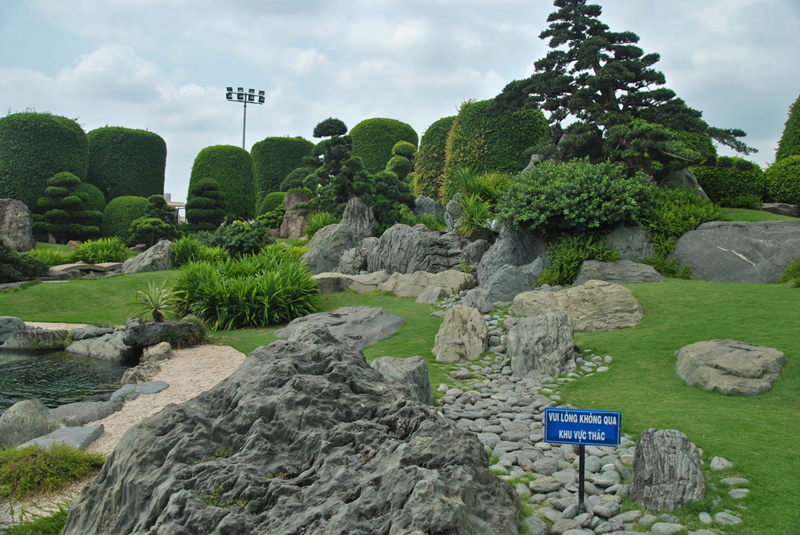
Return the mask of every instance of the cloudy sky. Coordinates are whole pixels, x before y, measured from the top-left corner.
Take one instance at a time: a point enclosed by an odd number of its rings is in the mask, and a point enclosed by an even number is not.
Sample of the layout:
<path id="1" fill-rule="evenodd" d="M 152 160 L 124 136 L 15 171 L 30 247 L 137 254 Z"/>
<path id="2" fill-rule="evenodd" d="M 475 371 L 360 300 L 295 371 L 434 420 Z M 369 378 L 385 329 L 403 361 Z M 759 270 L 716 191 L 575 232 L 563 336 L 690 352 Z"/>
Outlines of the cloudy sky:
<path id="1" fill-rule="evenodd" d="M 546 44 L 538 38 L 553 7 L 550 0 L 105 0 L 0 0 L 0 107 L 4 113 L 33 109 L 78 119 L 87 131 L 105 125 L 147 129 L 164 137 L 168 148 L 165 191 L 184 201 L 193 159 L 203 147 L 219 144 L 241 145 L 242 106 L 225 101 L 226 85 L 266 90 L 267 104 L 248 107 L 246 149 L 267 136 L 302 136 L 310 140 L 314 125 L 329 116 L 338 117 L 351 127 L 366 118 L 387 117 L 410 123 L 420 136 L 435 119 L 454 114 L 463 100 L 492 98 L 509 82 L 532 74 L 533 61 L 547 54 Z M 602 20 L 614 31 L 634 31 L 646 52 L 658 52 L 668 85 L 713 126 L 744 129 L 749 136 L 744 140 L 761 151 L 750 158 L 763 166 L 771 162 L 790 107 L 800 92 L 800 0 L 594 0 L 603 6 Z"/>

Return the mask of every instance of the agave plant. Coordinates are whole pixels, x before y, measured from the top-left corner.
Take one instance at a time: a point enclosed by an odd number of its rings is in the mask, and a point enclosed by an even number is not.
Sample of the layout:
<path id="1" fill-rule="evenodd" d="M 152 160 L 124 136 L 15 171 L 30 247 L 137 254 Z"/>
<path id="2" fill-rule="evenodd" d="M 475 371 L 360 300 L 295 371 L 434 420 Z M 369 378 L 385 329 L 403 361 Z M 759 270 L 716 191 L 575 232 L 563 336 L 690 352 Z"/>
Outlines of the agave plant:
<path id="1" fill-rule="evenodd" d="M 166 279 L 160 287 L 152 280 L 149 284 L 146 290 L 139 290 L 136 295 L 136 300 L 124 304 L 130 307 L 126 313 L 129 316 L 142 318 L 146 321 L 151 319 L 156 322 L 162 322 L 167 315 L 173 315 L 175 308 L 175 297 L 167 285 Z"/>

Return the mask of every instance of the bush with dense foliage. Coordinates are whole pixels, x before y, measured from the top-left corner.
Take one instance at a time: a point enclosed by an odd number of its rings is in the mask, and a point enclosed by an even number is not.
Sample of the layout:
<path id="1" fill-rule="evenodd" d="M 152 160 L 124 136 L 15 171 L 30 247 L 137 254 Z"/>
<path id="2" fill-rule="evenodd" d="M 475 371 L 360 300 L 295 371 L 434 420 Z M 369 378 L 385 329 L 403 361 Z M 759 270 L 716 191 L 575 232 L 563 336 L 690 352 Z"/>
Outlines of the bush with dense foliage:
<path id="1" fill-rule="evenodd" d="M 75 481 L 79 481 L 102 466 L 106 460 L 99 454 L 90 454 L 66 445 L 53 445 L 46 449 L 39 446 L 30 446 L 20 449 L 5 449 L 0 452 L 0 496 L 18 499 L 41 493 L 58 491 Z"/>
<path id="2" fill-rule="evenodd" d="M 415 200 L 410 185 L 393 173 L 388 171 L 382 171 L 370 177 L 369 188 L 358 193 L 367 205 L 371 206 L 378 225 L 378 233 L 380 234 L 386 229 L 398 222 L 402 222 L 404 217 L 401 212 L 404 206 L 410 211 L 415 207 Z"/>
<path id="3" fill-rule="evenodd" d="M 800 257 L 794 257 L 791 262 L 784 270 L 782 274 L 781 282 L 793 282 L 796 287 L 800 287 Z"/>
<path id="4" fill-rule="evenodd" d="M 739 197 L 753 195 L 763 199 L 766 193 L 766 186 L 764 172 L 757 164 L 740 158 L 727 158 L 723 157 L 717 159 L 713 167 L 694 167 L 690 169 L 697 178 L 698 183 L 713 202 L 727 206 L 731 206 L 730 202 Z"/>
<path id="5" fill-rule="evenodd" d="M 629 177 L 625 165 L 611 163 L 591 164 L 586 160 L 574 160 L 563 164 L 543 162 L 535 166 L 532 170 L 509 182 L 501 193 L 497 203 L 497 215 L 505 223 L 546 234 L 563 233 L 579 233 L 594 230 L 610 229 L 622 224 L 637 223 L 649 211 L 656 187 L 649 178 L 641 172 Z"/>
<path id="6" fill-rule="evenodd" d="M 90 131 L 87 135 L 89 143 L 89 161 L 87 182 L 98 187 L 108 201 L 124 196 L 138 196 L 147 198 L 152 195 L 163 195 L 164 191 L 165 172 L 167 149 L 164 139 L 155 133 L 144 130 L 106 126 Z"/>
<path id="7" fill-rule="evenodd" d="M 414 160 L 415 173 L 414 192 L 416 196 L 424 195 L 434 199 L 439 199 L 441 188 L 444 182 L 444 176 L 446 160 L 446 148 L 448 135 L 457 116 L 450 116 L 438 120 L 431 124 L 422 136 L 419 147 Z"/>
<path id="8" fill-rule="evenodd" d="M 53 248 L 38 248 L 25 252 L 24 254 L 28 255 L 42 262 L 49 267 L 70 263 L 72 262 L 71 252 L 69 253 Z"/>
<path id="9" fill-rule="evenodd" d="M 23 253 L 16 252 L 0 240 L 0 283 L 7 283 L 25 281 L 41 276 L 47 271 L 47 265 L 33 256 Z"/>
<path id="10" fill-rule="evenodd" d="M 89 155 L 87 136 L 79 124 L 74 120 L 46 113 L 24 112 L 8 115 L 0 119 L 0 198 L 11 198 L 21 201 L 33 211 L 36 207 L 37 200 L 44 195 L 48 179 L 61 172 L 72 173 L 82 180 L 86 180 Z"/>
<path id="11" fill-rule="evenodd" d="M 264 327 L 269 325 L 282 324 L 315 311 L 313 300 L 316 293 L 316 283 L 307 267 L 290 249 L 280 244 L 275 244 L 266 248 L 257 255 L 218 263 L 198 262 L 185 265 L 174 280 L 173 290 L 177 299 L 176 306 L 180 315 L 192 314 L 200 318 L 217 331 L 246 327 Z"/>
<path id="12" fill-rule="evenodd" d="M 34 221 L 33 226 L 34 232 L 49 233 L 61 244 L 65 244 L 70 238 L 79 240 L 100 236 L 100 226 L 103 216 L 103 212 L 87 210 L 85 204 L 88 199 L 88 194 L 77 191 L 82 181 L 72 173 L 62 172 L 50 178 L 47 182 L 48 186 L 43 196 L 38 199 L 37 203 L 38 213 L 33 215 Z"/>
<path id="13" fill-rule="evenodd" d="M 776 153 L 776 162 L 793 155 L 800 155 L 800 96 L 789 109 L 789 117 L 787 121 L 781 138 L 778 145 L 778 149 Z"/>
<path id="14" fill-rule="evenodd" d="M 255 217 L 256 203 L 255 169 L 252 158 L 247 151 L 239 147 L 224 145 L 217 145 L 203 148 L 195 159 L 190 176 L 188 201 L 193 200 L 192 190 L 193 186 L 203 179 L 210 178 L 217 182 L 224 197 L 224 208 L 226 215 L 232 218 L 238 218 L 251 219 Z"/>
<path id="15" fill-rule="evenodd" d="M 80 261 L 93 264 L 108 262 L 123 262 L 128 259 L 129 255 L 128 249 L 124 242 L 116 237 L 87 241 L 83 243 L 71 253 L 70 258 L 72 262 Z"/>
<path id="16" fill-rule="evenodd" d="M 600 262 L 614 261 L 620 258 L 620 253 L 607 245 L 602 237 L 596 233 L 582 233 L 575 235 L 564 235 L 549 244 L 549 253 L 550 265 L 545 268 L 537 282 L 538 285 L 548 284 L 552 286 L 572 284 L 576 278 L 584 261 L 593 260 Z"/>
<path id="17" fill-rule="evenodd" d="M 213 230 L 219 227 L 225 219 L 224 200 L 224 195 L 220 189 L 219 185 L 214 179 L 206 178 L 198 181 L 192 185 L 189 191 L 189 199 L 186 206 L 187 229 L 200 231 Z"/>
<path id="18" fill-rule="evenodd" d="M 211 232 L 197 234 L 198 241 L 204 245 L 211 247 L 218 247 L 224 249 L 233 258 L 257 254 L 265 247 L 275 242 L 269 233 L 269 229 L 261 222 L 257 220 L 252 222 L 236 220 L 229 223 L 224 224 Z"/>
<path id="19" fill-rule="evenodd" d="M 180 267 L 191 262 L 210 262 L 212 263 L 226 260 L 230 257 L 225 249 L 220 247 L 210 247 L 201 243 L 198 239 L 188 236 L 184 236 L 173 243 L 171 254 L 173 261 L 174 267 Z"/>
<path id="20" fill-rule="evenodd" d="M 250 151 L 254 162 L 258 195 L 257 199 L 260 203 L 268 193 L 281 191 L 281 184 L 294 169 L 303 166 L 304 158 L 311 155 L 314 147 L 313 143 L 301 137 L 269 137 L 254 144 Z M 266 212 L 259 210 L 258 216 Z"/>
<path id="21" fill-rule="evenodd" d="M 84 203 L 85 210 L 92 211 L 97 211 L 103 213 L 107 204 L 104 196 L 100 190 L 94 185 L 82 181 L 77 187 L 75 191 L 86 195 L 86 200 Z"/>
<path id="22" fill-rule="evenodd" d="M 135 196 L 127 196 L 123 197 L 118 197 L 110 201 L 107 205 L 103 215 L 101 230 L 104 237 L 118 237 L 125 240 L 129 237 L 131 223 L 135 220 L 145 215 L 148 204 L 147 198 Z"/>
<path id="23" fill-rule="evenodd" d="M 272 192 L 265 196 L 259 207 L 258 215 L 262 215 L 271 212 L 283 204 L 285 198 L 288 193 L 282 192 Z"/>
<path id="24" fill-rule="evenodd" d="M 396 143 L 403 141 L 411 143 L 415 148 L 418 144 L 418 135 L 411 126 L 398 120 L 385 118 L 370 118 L 362 121 L 353 127 L 349 134 L 352 139 L 352 156 L 361 158 L 364 168 L 370 175 L 385 169 L 387 164 L 392 157 L 392 150 Z"/>
<path id="25" fill-rule="evenodd" d="M 169 206 L 162 195 L 152 195 L 148 200 L 148 204 L 144 216 L 135 220 L 131 224 L 128 244 L 132 246 L 143 243 L 149 248 L 153 246 L 162 239 L 177 239 L 180 233 L 177 227 L 177 221 L 174 209 Z"/>
<path id="26" fill-rule="evenodd" d="M 768 198 L 773 202 L 779 202 L 800 205 L 800 154 L 785 157 L 771 165 L 765 172 L 766 185 Z"/>

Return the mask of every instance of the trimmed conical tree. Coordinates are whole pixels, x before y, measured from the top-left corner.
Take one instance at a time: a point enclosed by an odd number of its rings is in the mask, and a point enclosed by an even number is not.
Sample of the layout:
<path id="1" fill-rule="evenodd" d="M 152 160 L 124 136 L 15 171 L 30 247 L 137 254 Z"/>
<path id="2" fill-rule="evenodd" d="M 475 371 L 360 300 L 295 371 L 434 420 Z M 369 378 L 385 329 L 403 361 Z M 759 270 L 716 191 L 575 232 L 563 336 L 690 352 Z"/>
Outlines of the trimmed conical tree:
<path id="1" fill-rule="evenodd" d="M 789 156 L 800 154 L 800 97 L 799 97 L 790 108 L 789 117 L 785 125 L 784 131 L 779 143 L 776 155 L 776 162 Z"/>
<path id="2" fill-rule="evenodd" d="M 84 239 L 100 236 L 100 226 L 103 216 L 102 212 L 86 210 L 85 204 L 88 200 L 88 194 L 77 190 L 82 181 L 72 173 L 63 172 L 55 175 L 48 180 L 44 196 L 38 199 L 37 206 L 41 214 L 35 214 L 34 230 L 38 232 L 47 232 L 54 236 L 59 243 L 64 244 L 70 239 Z"/>
<path id="3" fill-rule="evenodd" d="M 191 187 L 189 194 L 191 198 L 186 204 L 186 214 L 189 230 L 215 230 L 225 219 L 224 196 L 218 183 L 214 179 L 206 178 L 199 181 Z"/>

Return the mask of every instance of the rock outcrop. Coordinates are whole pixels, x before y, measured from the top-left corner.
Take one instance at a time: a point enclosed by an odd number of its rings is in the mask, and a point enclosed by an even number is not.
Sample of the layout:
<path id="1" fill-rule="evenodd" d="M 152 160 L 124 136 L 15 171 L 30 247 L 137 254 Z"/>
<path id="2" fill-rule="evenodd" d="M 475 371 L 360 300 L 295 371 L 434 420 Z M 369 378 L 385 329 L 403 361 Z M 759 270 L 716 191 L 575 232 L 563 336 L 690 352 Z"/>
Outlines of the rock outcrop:
<path id="1" fill-rule="evenodd" d="M 349 225 L 359 242 L 365 238 L 372 237 L 377 229 L 377 221 L 374 215 L 372 208 L 368 206 L 358 197 L 353 197 L 347 203 L 341 219 L 340 223 Z"/>
<path id="2" fill-rule="evenodd" d="M 173 245 L 171 241 L 167 240 L 162 240 L 152 247 L 148 249 L 143 253 L 136 256 L 125 261 L 120 269 L 120 274 L 130 274 L 142 272 L 148 272 L 168 270 L 173 268 L 173 262 L 171 253 Z"/>
<path id="3" fill-rule="evenodd" d="M 10 337 L 15 333 L 26 330 L 25 323 L 18 318 L 11 316 L 0 316 L 0 346 Z"/>
<path id="4" fill-rule="evenodd" d="M 310 197 L 304 193 L 300 192 L 292 192 L 287 194 L 283 201 L 286 208 L 285 214 L 280 229 L 280 237 L 286 239 L 297 239 L 302 238 L 305 234 L 305 227 L 309 219 L 311 214 L 309 210 L 305 210 L 295 209 L 294 206 L 299 203 L 304 203 L 309 201 Z"/>
<path id="5" fill-rule="evenodd" d="M 447 424 L 436 412 L 409 398 L 406 390 L 367 366 L 362 352 L 337 342 L 322 326 L 306 326 L 287 340 L 256 349 L 231 376 L 191 401 L 169 406 L 130 429 L 97 475 L 72 502 L 63 534 L 110 533 L 315 533 L 345 534 L 366 533 L 457 533 L 467 535 L 517 535 L 519 499 L 511 486 L 489 473 L 485 449 L 472 433 Z"/>
<path id="6" fill-rule="evenodd" d="M 431 231 L 421 224 L 413 227 L 398 223 L 387 230 L 382 234 L 377 243 L 367 254 L 367 270 L 371 272 L 384 270 L 390 273 L 400 273 L 409 274 L 419 270 L 434 273 L 458 268 L 460 259 L 465 255 L 461 247 L 461 238 L 456 234 Z"/>
<path id="7" fill-rule="evenodd" d="M 199 336 L 201 334 L 200 327 L 194 323 L 181 321 L 143 322 L 138 318 L 129 318 L 126 322 L 126 327 L 124 333 L 123 341 L 125 345 L 133 347 L 149 347 L 163 342 L 168 333 L 173 333 L 187 335 L 195 335 Z"/>
<path id="8" fill-rule="evenodd" d="M 378 272 L 361 275 L 351 275 L 340 273 L 320 273 L 312 277 L 317 283 L 317 291 L 323 294 L 353 290 L 362 293 L 376 289 L 378 285 L 388 280 L 389 276 L 384 270 Z"/>
<path id="9" fill-rule="evenodd" d="M 576 286 L 584 284 L 590 280 L 599 280 L 621 284 L 630 283 L 659 282 L 663 282 L 663 276 L 659 273 L 650 265 L 634 262 L 630 260 L 623 260 L 616 262 L 599 262 L 592 260 L 583 261 L 578 275 L 573 284 Z"/>
<path id="10" fill-rule="evenodd" d="M 394 273 L 385 282 L 378 285 L 378 289 L 385 291 L 393 292 L 399 297 L 418 297 L 427 286 L 437 286 L 443 288 L 451 294 L 476 287 L 478 282 L 473 275 L 454 270 L 448 270 L 434 274 L 424 271 L 420 271 L 409 274 Z"/>
<path id="11" fill-rule="evenodd" d="M 32 231 L 32 216 L 28 207 L 20 201 L 6 198 L 0 200 L 0 240 L 13 250 L 19 252 L 30 251 L 36 247 L 36 243 Z"/>
<path id="12" fill-rule="evenodd" d="M 358 307 L 342 307 L 332 312 L 324 312 L 312 314 L 292 320 L 285 328 L 275 331 L 274 335 L 279 338 L 289 338 L 294 331 L 305 325 L 324 325 L 337 340 L 352 347 L 364 348 L 392 335 L 405 323 L 404 319 L 381 308 L 372 308 L 365 306 Z"/>
<path id="13" fill-rule="evenodd" d="M 786 203 L 762 203 L 761 208 L 763 210 L 774 214 L 797 218 L 800 218 L 800 208 L 798 205 Z"/>
<path id="14" fill-rule="evenodd" d="M 544 268 L 543 262 L 538 260 L 538 265 L 534 266 L 530 264 L 520 267 L 509 265 L 503 265 L 483 280 L 481 287 L 489 293 L 489 299 L 493 302 L 507 302 L 511 301 L 519 294 L 523 292 L 530 291 Z"/>
<path id="15" fill-rule="evenodd" d="M 135 348 L 124 343 L 124 331 L 117 331 L 98 337 L 79 340 L 73 342 L 65 348 L 66 352 L 92 358 L 114 362 L 122 362 L 128 360 L 135 352 Z"/>
<path id="16" fill-rule="evenodd" d="M 609 247 L 618 251 L 621 255 L 621 260 L 641 260 L 646 256 L 654 256 L 655 252 L 654 245 L 647 231 L 640 226 L 622 226 L 617 228 L 605 236 L 605 242 Z"/>
<path id="17" fill-rule="evenodd" d="M 433 353 L 437 361 L 446 362 L 472 361 L 478 358 L 488 349 L 488 331 L 478 310 L 474 308 L 461 305 L 456 305 L 446 311 L 443 322 L 440 327 L 435 338 Z"/>
<path id="18" fill-rule="evenodd" d="M 3 349 L 12 350 L 24 350 L 28 351 L 45 350 L 63 350 L 68 339 L 68 330 L 25 329 L 11 334 L 2 346 Z"/>
<path id="19" fill-rule="evenodd" d="M 546 244 L 544 238 L 524 230 L 516 230 L 510 227 L 503 227 L 497 240 L 494 244 L 482 257 L 475 270 L 478 280 L 482 284 L 501 268 L 506 265 L 519 266 L 530 264 L 546 252 Z"/>
<path id="20" fill-rule="evenodd" d="M 300 258 L 309 268 L 315 274 L 335 271 L 338 267 L 342 253 L 357 246 L 359 242 L 352 228 L 347 224 L 341 223 L 326 226 L 316 232 L 308 245 L 309 250 Z"/>
<path id="21" fill-rule="evenodd" d="M 428 366 L 422 357 L 418 356 L 407 358 L 398 358 L 386 356 L 373 360 L 371 367 L 381 373 L 385 378 L 407 386 L 413 398 L 426 405 L 433 405 L 434 397 L 429 378 Z"/>
<path id="22" fill-rule="evenodd" d="M 415 200 L 415 206 L 413 211 L 414 215 L 418 217 L 424 214 L 429 214 L 435 217 L 441 215 L 443 210 L 440 204 L 432 198 L 422 195 Z"/>
<path id="23" fill-rule="evenodd" d="M 512 357 L 511 364 L 514 375 L 518 377 L 531 377 L 539 380 L 547 376 L 554 377 L 575 371 L 577 367 L 574 356 L 573 326 L 571 317 L 562 311 L 523 318 L 508 331 L 508 354 Z"/>
<path id="24" fill-rule="evenodd" d="M 338 273 L 353 275 L 359 274 L 362 270 L 366 270 L 367 266 L 367 250 L 364 248 L 359 246 L 344 251 L 339 258 Z"/>

